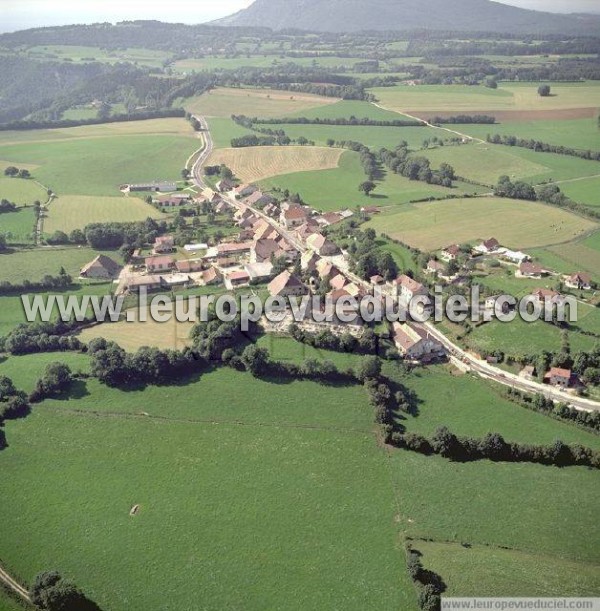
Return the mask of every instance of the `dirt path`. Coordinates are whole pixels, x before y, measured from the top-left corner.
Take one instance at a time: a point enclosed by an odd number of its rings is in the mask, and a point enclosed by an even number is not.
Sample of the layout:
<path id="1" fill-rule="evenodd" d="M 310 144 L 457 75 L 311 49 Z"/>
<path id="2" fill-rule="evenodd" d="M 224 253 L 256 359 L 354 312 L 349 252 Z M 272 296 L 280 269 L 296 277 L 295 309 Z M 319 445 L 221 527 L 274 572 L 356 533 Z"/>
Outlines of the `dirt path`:
<path id="1" fill-rule="evenodd" d="M 402 112 L 390 109 L 383 106 L 377 103 L 373 102 L 372 103 L 374 106 L 385 111 L 403 115 L 412 119 L 423 123 L 427 126 L 431 128 L 440 130 L 459 136 L 464 139 L 474 142 L 486 144 L 484 140 L 470 136 L 470 135 L 462 133 L 458 131 L 436 125 L 433 124 L 421 118 L 407 113 L 403 111 Z"/>
<path id="2" fill-rule="evenodd" d="M 28 591 L 9 575 L 5 570 L 0 567 L 0 582 L 4 583 L 8 588 L 28 603 L 31 603 L 31 600 Z"/>

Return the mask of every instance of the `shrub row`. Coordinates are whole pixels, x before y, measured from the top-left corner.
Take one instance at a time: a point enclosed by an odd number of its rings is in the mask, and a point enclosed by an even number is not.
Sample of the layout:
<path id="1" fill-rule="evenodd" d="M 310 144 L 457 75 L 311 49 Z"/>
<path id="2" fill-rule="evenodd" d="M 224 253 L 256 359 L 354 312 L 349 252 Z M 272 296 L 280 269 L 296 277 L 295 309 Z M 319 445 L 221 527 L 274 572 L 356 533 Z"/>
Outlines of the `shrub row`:
<path id="1" fill-rule="evenodd" d="M 440 427 L 431 439 L 415 433 L 392 433 L 391 441 L 394 446 L 428 455 L 433 454 L 440 455 L 451 460 L 460 462 L 488 459 L 493 461 L 520 462 L 529 462 L 562 467 L 575 465 L 596 468 L 600 468 L 600 452 L 578 445 L 567 445 L 558 439 L 554 444 L 546 446 L 514 443 L 506 442 L 499 433 L 489 433 L 483 438 L 458 437 L 446 427 Z"/>

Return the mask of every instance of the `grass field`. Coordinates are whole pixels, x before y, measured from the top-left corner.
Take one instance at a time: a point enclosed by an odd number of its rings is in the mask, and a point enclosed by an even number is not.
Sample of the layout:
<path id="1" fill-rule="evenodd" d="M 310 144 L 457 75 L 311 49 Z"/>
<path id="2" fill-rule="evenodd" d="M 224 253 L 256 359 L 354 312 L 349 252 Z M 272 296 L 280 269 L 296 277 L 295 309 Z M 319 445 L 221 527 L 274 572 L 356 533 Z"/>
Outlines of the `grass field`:
<path id="1" fill-rule="evenodd" d="M 206 608 L 283 609 L 330 608 L 366 609 L 417 608 L 413 590 L 407 577 L 393 519 L 394 501 L 384 456 L 372 437 L 372 416 L 362 393 L 351 388 L 331 390 L 309 383 L 269 384 L 229 370 L 206 375 L 183 392 L 177 388 L 153 388 L 141 393 L 113 391 L 89 382 L 80 401 L 50 401 L 25 420 L 7 425 L 10 448 L 0 455 L 3 473 L 1 523 L 3 561 L 13 571 L 28 578 L 51 565 L 71 577 L 105 609 L 195 608 L 200 596 Z M 129 416 L 143 410 L 161 418 Z M 141 505 L 138 516 L 128 514 L 133 504 Z M 23 531 L 33 543 L 22 548 Z"/>
<path id="2" fill-rule="evenodd" d="M 527 161 L 512 153 L 512 149 L 486 144 L 477 144 L 438 148 L 419 153 L 428 157 L 434 166 L 438 166 L 444 162 L 450 163 L 458 175 L 463 177 L 490 185 L 496 184 L 500 175 L 507 175 L 512 179 L 521 179 L 544 174 L 548 171 L 548 167 L 543 165 L 544 157 L 538 155 L 537 162 Z"/>
<path id="3" fill-rule="evenodd" d="M 458 544 L 420 541 L 416 541 L 414 547 L 423 553 L 423 565 L 441 575 L 449 587 L 445 595 L 451 597 L 479 596 L 484 597 L 554 596 L 559 597 L 575 597 L 596 596 L 600 585 L 599 571 L 600 567 L 596 564 L 575 561 L 505 549 L 492 548 L 478 545 L 466 548 Z"/>
<path id="4" fill-rule="evenodd" d="M 414 204 L 390 211 L 372 218 L 368 225 L 421 250 L 433 250 L 441 248 L 452 242 L 463 243 L 495 236 L 502 244 L 512 248 L 528 248 L 550 244 L 556 244 L 571 240 L 597 227 L 595 223 L 554 207 L 497 198 L 476 198 L 451 200 L 440 202 Z"/>
<path id="5" fill-rule="evenodd" d="M 408 536 L 461 543 L 504 546 L 535 554 L 595 564 L 600 560 L 595 536 L 589 536 L 597 531 L 597 505 L 600 500 L 596 472 L 583 468 L 561 469 L 531 464 L 512 464 L 483 461 L 470 463 L 453 463 L 436 456 L 428 457 L 408 452 L 391 453 L 391 467 L 396 487 L 401 519 L 400 526 Z M 597 591 L 597 571 L 593 582 Z"/>
<path id="6" fill-rule="evenodd" d="M 217 88 L 201 96 L 184 101 L 183 106 L 190 112 L 201 114 L 210 117 L 229 117 L 233 114 L 240 115 L 268 117 L 285 116 L 292 113 L 297 113 L 307 109 L 335 103 L 338 99 L 306 94 L 264 89 L 247 89 Z"/>
<path id="7" fill-rule="evenodd" d="M 403 383 L 417 394 L 419 398 L 417 417 L 407 416 L 403 423 L 409 432 L 415 432 L 431 437 L 440 426 L 447 426 L 458 435 L 482 437 L 491 432 L 500 433 L 506 440 L 523 443 L 552 444 L 557 438 L 567 443 L 577 443 L 600 450 L 600 436 L 589 433 L 571 425 L 554 420 L 542 414 L 528 410 L 504 399 L 495 392 L 489 382 L 467 375 L 451 375 L 449 367 L 438 367 L 419 370 L 410 376 L 402 379 Z"/>
<path id="8" fill-rule="evenodd" d="M 357 118 L 367 118 L 375 120 L 411 120 L 406 117 L 397 115 L 398 113 L 385 110 L 378 107 L 371 103 L 365 101 L 349 100 L 342 100 L 331 104 L 305 110 L 299 113 L 290 113 L 290 117 L 298 116 L 310 118 L 310 119 L 321 118 L 335 119 L 336 118 L 349 118 L 353 116 Z"/>
<path id="9" fill-rule="evenodd" d="M 327 211 L 366 205 L 389 206 L 406 203 L 412 200 L 430 197 L 442 197 L 455 191 L 442 187 L 409 180 L 397 174 L 388 174 L 383 182 L 379 182 L 376 190 L 370 198 L 358 191 L 358 185 L 366 179 L 358 156 L 355 152 L 345 151 L 340 159 L 339 167 L 335 169 L 287 174 L 263 181 L 262 186 L 267 189 L 277 187 L 300 193 L 305 201 L 316 209 Z"/>
<path id="10" fill-rule="evenodd" d="M 33 242 L 33 236 L 35 221 L 35 216 L 31 207 L 27 208 L 24 207 L 12 212 L 0 214 L 0 233 L 5 235 L 9 244 L 13 243 L 24 244 Z"/>
<path id="11" fill-rule="evenodd" d="M 533 184 L 550 180 L 564 180 L 582 177 L 594 176 L 599 173 L 600 165 L 596 162 L 561 155 L 540 153 L 527 149 L 482 143 L 478 144 L 438 148 L 423 152 L 431 161 L 434 167 L 444 162 L 450 163 L 455 169 L 458 175 L 490 185 L 495 185 L 501 175 L 507 175 L 512 179 L 525 179 Z"/>
<path id="12" fill-rule="evenodd" d="M 207 122 L 212 136 L 215 149 L 228 148 L 231 146 L 231 139 L 240 137 L 256 133 L 238 125 L 230 118 L 216 117 L 211 117 Z"/>
<path id="13" fill-rule="evenodd" d="M 600 208 L 600 174 L 598 177 L 589 179 L 579 180 L 567 183 L 563 183 L 559 186 L 563 192 L 574 201 L 585 204 L 594 208 Z"/>
<path id="14" fill-rule="evenodd" d="M 31 205 L 36 201 L 45 202 L 47 198 L 47 193 L 41 186 L 31 179 L 9 178 L 3 175 L 3 171 L 0 167 L 0 199 L 6 199 L 18 205 Z"/>
<path id="15" fill-rule="evenodd" d="M 339 149 L 320 147 L 286 146 L 268 147 L 233 148 L 216 150 L 211 156 L 208 163 L 212 165 L 218 165 L 225 164 L 233 170 L 236 176 L 245 182 L 253 182 L 263 180 L 277 175 L 334 168 L 338 167 L 340 158 L 344 151 Z"/>
<path id="16" fill-rule="evenodd" d="M 11 378 L 17 388 L 29 392 L 33 391 L 36 381 L 41 378 L 47 365 L 53 362 L 59 362 L 67 364 L 73 372 L 87 372 L 89 369 L 89 357 L 83 353 L 75 352 L 54 353 L 42 353 L 23 356 L 11 356 L 0 361 L 0 374 Z"/>
<path id="17" fill-rule="evenodd" d="M 588 118 L 554 121 L 533 121 L 511 122 L 505 121 L 492 125 L 461 125 L 456 128 L 462 132 L 485 140 L 488 134 L 498 134 L 515 135 L 521 138 L 533 139 L 558 145 L 580 149 L 600 150 L 600 131 L 596 120 Z"/>
<path id="18" fill-rule="evenodd" d="M 550 247 L 546 249 L 533 249 L 530 254 L 543 264 L 558 272 L 565 273 L 572 273 L 576 271 L 581 271 L 588 272 L 598 282 L 600 282 L 600 251 L 589 246 L 591 240 L 595 239 L 592 237 L 586 240 Z"/>
<path id="19" fill-rule="evenodd" d="M 527 323 L 518 317 L 508 324 L 494 321 L 478 327 L 468 336 L 468 343 L 475 348 L 481 350 L 500 350 L 509 355 L 535 355 L 545 350 L 560 352 L 562 336 L 560 329 L 549 323 L 538 321 Z M 573 353 L 593 350 L 597 342 L 596 338 L 576 333 L 569 333 L 569 339 Z"/>
<path id="20" fill-rule="evenodd" d="M 421 148 L 424 140 L 434 137 L 444 137 L 449 135 L 436 129 L 427 127 L 399 127 L 357 126 L 302 125 L 277 124 L 267 126 L 273 129 L 283 129 L 289 137 L 296 139 L 302 136 L 321 145 L 325 145 L 328 139 L 339 141 L 350 140 L 359 142 L 373 149 L 386 148 L 394 150 L 404 139 L 412 150 L 417 150 Z"/>
<path id="21" fill-rule="evenodd" d="M 41 249 L 34 249 L 22 250 L 0 255 L 0 282 L 7 281 L 17 284 L 21 283 L 25 278 L 33 282 L 38 281 L 45 275 L 57 275 L 62 266 L 69 274 L 76 278 L 81 268 L 101 253 L 90 248 L 84 247 L 80 248 L 54 247 L 46 247 Z M 121 260 L 118 252 L 110 251 L 102 252 L 117 261 Z"/>
<path id="22" fill-rule="evenodd" d="M 381 250 L 385 252 L 390 252 L 400 269 L 404 271 L 411 270 L 415 273 L 418 271 L 418 265 L 413 259 L 411 251 L 407 248 L 401 245 L 382 238 L 378 238 L 377 242 Z"/>
<path id="23" fill-rule="evenodd" d="M 108 196 L 118 194 L 118 186 L 125 183 L 172 179 L 180 180 L 180 173 L 189 155 L 198 148 L 198 141 L 192 137 L 170 136 L 150 136 L 132 135 L 127 137 L 119 136 L 96 138 L 79 138 L 55 142 L 49 141 L 43 144 L 33 142 L 4 146 L 0 143 L 0 157 L 12 158 L 17 163 L 21 161 L 35 163 L 40 166 L 36 171 L 36 178 L 60 195 L 75 195 Z"/>
<path id="24" fill-rule="evenodd" d="M 554 265 L 556 270 L 566 273 L 572 273 L 576 271 L 584 271 L 589 273 L 598 281 L 600 281 L 600 249 L 595 244 L 596 237 L 593 236 L 582 241 L 577 241 L 550 247 L 539 252 L 535 251 L 536 256 L 545 264 Z"/>
<path id="25" fill-rule="evenodd" d="M 82 229 L 90 223 L 113 222 L 127 222 L 142 221 L 150 217 L 157 219 L 163 215 L 153 207 L 137 197 L 103 197 L 81 196 L 60 196 L 49 205 L 47 215 L 44 221 L 44 232 L 49 235 L 58 230 L 62 231 L 68 234 L 75 229 Z"/>
<path id="26" fill-rule="evenodd" d="M 530 111 L 541 111 L 596 107 L 600 106 L 600 86 L 595 82 L 590 81 L 583 83 L 552 83 L 552 96 L 545 98 L 540 97 L 537 92 L 539 83 L 499 83 L 498 89 L 494 90 L 480 86 L 452 85 L 448 86 L 440 85 L 399 86 L 388 88 L 377 88 L 369 90 L 380 100 L 382 107 L 399 112 L 443 111 L 460 113 L 468 111 L 484 112 L 497 110 Z"/>
<path id="27" fill-rule="evenodd" d="M 259 346 L 267 348 L 274 360 L 285 362 L 301 363 L 307 359 L 328 360 L 332 362 L 340 369 L 346 369 L 350 367 L 356 367 L 362 358 L 361 356 L 353 353 L 345 353 L 315 348 L 296 341 L 290 337 L 268 334 L 262 336 L 257 343 Z"/>

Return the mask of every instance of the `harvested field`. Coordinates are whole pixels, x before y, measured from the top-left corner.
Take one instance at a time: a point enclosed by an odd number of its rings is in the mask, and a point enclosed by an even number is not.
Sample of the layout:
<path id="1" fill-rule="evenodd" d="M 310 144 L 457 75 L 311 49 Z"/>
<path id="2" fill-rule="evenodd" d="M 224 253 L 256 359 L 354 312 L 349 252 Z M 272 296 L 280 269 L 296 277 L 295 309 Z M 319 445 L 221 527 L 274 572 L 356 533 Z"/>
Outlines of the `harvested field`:
<path id="1" fill-rule="evenodd" d="M 231 168 L 240 179 L 246 182 L 259 181 L 274 176 L 285 174 L 308 171 L 337 168 L 343 150 L 321 147 L 287 146 L 289 147 L 260 147 L 220 149 L 212 154 L 209 161 L 211 165 L 224 164 Z"/>
<path id="2" fill-rule="evenodd" d="M 184 107 L 190 112 L 202 114 L 209 117 L 229 117 L 233 114 L 244 114 L 250 116 L 283 116 L 310 108 L 337 103 L 338 99 L 308 94 L 264 89 L 247 89 L 217 88 L 198 97 L 189 99 L 184 102 Z"/>

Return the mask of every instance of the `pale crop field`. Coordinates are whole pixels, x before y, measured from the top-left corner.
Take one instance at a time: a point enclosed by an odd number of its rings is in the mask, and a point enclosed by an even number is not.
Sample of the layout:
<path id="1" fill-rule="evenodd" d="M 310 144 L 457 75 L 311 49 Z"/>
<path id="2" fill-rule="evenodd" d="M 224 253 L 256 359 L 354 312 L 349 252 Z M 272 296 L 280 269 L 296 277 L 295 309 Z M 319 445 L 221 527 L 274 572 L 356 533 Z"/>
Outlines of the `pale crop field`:
<path id="1" fill-rule="evenodd" d="M 378 231 L 383 232 L 412 246 L 424 250 L 438 249 L 452 243 L 472 242 L 494 236 L 505 246 L 513 248 L 526 248 L 566 242 L 581 236 L 597 227 L 596 223 L 557 208 L 537 203 L 488 197 L 490 198 L 460 199 L 438 202 L 414 204 L 396 209 L 391 214 L 383 214 L 373 218 L 368 224 Z"/>
<path id="2" fill-rule="evenodd" d="M 75 229 L 82 229 L 87 225 L 92 223 L 113 222 L 127 222 L 142 221 L 148 218 L 161 218 L 161 213 L 142 200 L 134 197 L 112 197 L 78 196 L 74 195 L 59 197 L 49 205 L 47 215 L 44 221 L 44 232 L 49 235 L 58 230 L 68 233 Z"/>
<path id="3" fill-rule="evenodd" d="M 229 117 L 233 114 L 264 117 L 276 116 L 283 116 L 311 108 L 331 104 L 340 101 L 336 98 L 330 98 L 309 94 L 263 89 L 249 89 L 217 88 L 198 97 L 186 100 L 184 106 L 189 112 L 201 114 L 210 117 Z"/>
<path id="4" fill-rule="evenodd" d="M 133 352 L 144 346 L 150 346 L 165 350 L 181 350 L 190 344 L 189 335 L 194 323 L 178 322 L 174 316 L 172 321 L 165 323 L 155 322 L 148 313 L 146 322 L 130 322 L 122 321 L 84 329 L 78 336 L 82 342 L 87 343 L 96 337 L 102 337 L 109 341 L 113 341 L 120 345 L 125 350 Z"/>
<path id="5" fill-rule="evenodd" d="M 285 146 L 276 146 L 272 147 L 254 147 L 221 149 L 214 152 L 208 162 L 212 165 L 224 164 L 231 168 L 240 179 L 246 182 L 259 181 L 274 176 L 285 174 L 316 170 L 337 168 L 343 151 L 342 149 L 319 147 Z"/>

